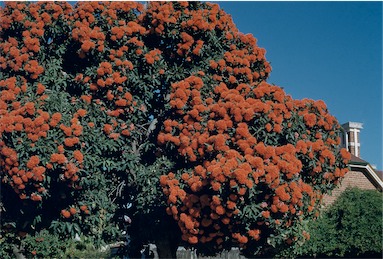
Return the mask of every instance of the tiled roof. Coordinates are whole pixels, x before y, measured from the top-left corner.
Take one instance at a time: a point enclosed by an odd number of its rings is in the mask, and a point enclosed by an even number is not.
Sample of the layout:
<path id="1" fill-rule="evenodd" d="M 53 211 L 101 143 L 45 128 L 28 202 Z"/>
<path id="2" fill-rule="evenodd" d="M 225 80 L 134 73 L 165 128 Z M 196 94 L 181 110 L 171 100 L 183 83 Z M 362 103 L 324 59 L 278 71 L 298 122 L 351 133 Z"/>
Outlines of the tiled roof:
<path id="1" fill-rule="evenodd" d="M 351 154 L 351 156 L 350 163 L 353 164 L 351 163 L 361 164 L 365 164 L 365 165 L 369 164 L 368 162 L 360 158 L 355 156 L 356 155 Z M 378 177 L 383 181 L 383 171 L 378 170 L 374 169 L 375 172 Z"/>
<path id="2" fill-rule="evenodd" d="M 350 157 L 349 165 L 351 168 L 351 170 L 356 169 L 357 172 L 361 169 L 365 169 L 371 178 L 373 185 L 377 184 L 382 191 L 383 187 L 383 172 L 378 170 L 376 170 L 366 161 L 352 154 L 351 155 L 351 159 Z"/>
<path id="3" fill-rule="evenodd" d="M 368 164 L 368 162 L 360 158 L 355 156 L 356 155 L 351 154 L 350 164 L 351 163 L 359 163 Z"/>
<path id="4" fill-rule="evenodd" d="M 378 177 L 383 181 L 383 171 L 375 170 L 374 170 Z"/>

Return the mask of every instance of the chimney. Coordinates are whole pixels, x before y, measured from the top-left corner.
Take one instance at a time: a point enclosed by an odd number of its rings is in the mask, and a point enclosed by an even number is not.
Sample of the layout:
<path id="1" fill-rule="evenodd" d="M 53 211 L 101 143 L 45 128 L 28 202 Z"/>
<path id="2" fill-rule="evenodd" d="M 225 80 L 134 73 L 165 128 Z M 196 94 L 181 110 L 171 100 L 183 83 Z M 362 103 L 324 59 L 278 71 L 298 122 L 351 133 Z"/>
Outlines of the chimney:
<path id="1" fill-rule="evenodd" d="M 346 148 L 349 152 L 357 157 L 360 157 L 360 130 L 363 129 L 363 124 L 358 122 L 348 122 L 344 124 L 343 123 L 342 127 L 344 130 L 345 135 L 344 133 L 342 140 L 342 146 Z"/>

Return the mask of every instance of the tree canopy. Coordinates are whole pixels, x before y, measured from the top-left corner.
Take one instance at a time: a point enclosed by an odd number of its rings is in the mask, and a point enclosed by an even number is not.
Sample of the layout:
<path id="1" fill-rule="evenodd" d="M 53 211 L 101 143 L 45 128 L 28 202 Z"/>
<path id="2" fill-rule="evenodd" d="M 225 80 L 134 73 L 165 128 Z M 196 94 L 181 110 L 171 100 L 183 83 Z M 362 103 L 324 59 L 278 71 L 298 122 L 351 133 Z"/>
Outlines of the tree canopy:
<path id="1" fill-rule="evenodd" d="M 230 16 L 214 4 L 203 2 L 150 2 L 145 5 L 134 2 L 79 2 L 72 6 L 65 2 L 42 2 L 32 3 L 8 2 L 0 11 L 0 115 L 0 150 L 1 194 L 5 210 L 2 214 L 2 224 L 12 222 L 15 231 L 34 233 L 48 228 L 61 237 L 73 237 L 77 234 L 92 237 L 97 246 L 115 240 L 122 228 L 121 217 L 129 212 L 133 219 L 134 239 L 143 241 L 160 238 L 166 227 L 177 221 L 182 241 L 208 254 L 238 245 L 248 254 L 261 254 L 280 244 L 290 244 L 308 236 L 300 227 L 305 220 L 316 216 L 322 195 L 332 190 L 347 172 L 348 153 L 339 147 L 339 125 L 335 117 L 330 114 L 323 101 L 295 100 L 280 88 L 266 82 L 272 68 L 265 58 L 266 51 L 257 46 L 255 37 L 238 31 Z"/>

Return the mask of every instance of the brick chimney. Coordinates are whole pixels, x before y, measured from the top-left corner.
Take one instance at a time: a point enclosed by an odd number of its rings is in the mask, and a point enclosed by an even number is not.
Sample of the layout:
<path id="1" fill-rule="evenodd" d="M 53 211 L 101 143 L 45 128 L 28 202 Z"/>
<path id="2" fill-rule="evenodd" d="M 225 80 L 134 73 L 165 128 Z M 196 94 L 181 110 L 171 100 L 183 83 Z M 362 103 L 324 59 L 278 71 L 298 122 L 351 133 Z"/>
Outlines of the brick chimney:
<path id="1" fill-rule="evenodd" d="M 344 133 L 342 139 L 342 146 L 346 148 L 349 152 L 357 157 L 360 157 L 360 130 L 363 129 L 363 124 L 358 122 L 348 122 L 342 125 L 343 130 L 344 128 Z"/>

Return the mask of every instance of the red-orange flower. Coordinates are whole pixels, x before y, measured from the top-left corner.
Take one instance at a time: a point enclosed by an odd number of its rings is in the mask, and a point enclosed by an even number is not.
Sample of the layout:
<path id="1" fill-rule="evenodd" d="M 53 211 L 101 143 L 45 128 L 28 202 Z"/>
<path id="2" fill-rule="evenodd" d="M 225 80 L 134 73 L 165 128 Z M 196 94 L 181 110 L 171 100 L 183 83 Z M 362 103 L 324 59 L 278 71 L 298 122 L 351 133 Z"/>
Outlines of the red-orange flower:
<path id="1" fill-rule="evenodd" d="M 80 117 L 84 117 L 86 115 L 87 111 L 83 109 L 79 109 L 77 112 Z"/>
<path id="2" fill-rule="evenodd" d="M 61 214 L 64 218 L 68 218 L 72 215 L 71 214 L 69 211 L 65 210 L 61 210 Z"/>
<path id="3" fill-rule="evenodd" d="M 188 238 L 188 242 L 191 244 L 195 244 L 198 243 L 198 238 L 195 236 L 190 237 Z"/>
<path id="4" fill-rule="evenodd" d="M 307 126 L 312 127 L 316 124 L 316 115 L 312 113 L 305 113 L 303 117 L 305 122 Z"/>
<path id="5" fill-rule="evenodd" d="M 36 93 L 39 94 L 45 93 L 44 92 L 45 90 L 45 86 L 40 83 L 39 84 L 38 82 L 37 89 Z"/>
<path id="6" fill-rule="evenodd" d="M 37 156 L 32 156 L 27 163 L 27 168 L 32 169 L 38 165 L 40 161 L 39 157 Z"/>
<path id="7" fill-rule="evenodd" d="M 113 129 L 113 126 L 109 124 L 105 124 L 103 128 L 103 129 L 106 134 L 110 134 Z"/>
<path id="8" fill-rule="evenodd" d="M 72 207 L 69 209 L 70 213 L 70 214 L 74 215 L 78 212 L 77 211 L 74 207 Z"/>
<path id="9" fill-rule="evenodd" d="M 69 147 L 73 147 L 75 145 L 79 143 L 79 138 L 77 137 L 70 137 L 72 138 L 67 138 L 64 140 L 64 144 Z"/>
<path id="10" fill-rule="evenodd" d="M 76 150 L 73 152 L 73 157 L 80 163 L 84 162 L 83 161 L 84 156 L 83 155 L 81 152 L 82 151 Z"/>
<path id="11" fill-rule="evenodd" d="M 52 163 L 65 164 L 63 163 L 67 162 L 67 157 L 66 159 L 65 155 L 61 154 L 55 154 L 57 153 L 53 154 L 52 153 L 50 160 Z"/>
<path id="12" fill-rule="evenodd" d="M 268 211 L 262 211 L 262 216 L 265 218 L 269 218 L 270 216 L 270 212 Z"/>

